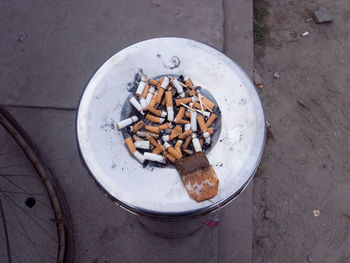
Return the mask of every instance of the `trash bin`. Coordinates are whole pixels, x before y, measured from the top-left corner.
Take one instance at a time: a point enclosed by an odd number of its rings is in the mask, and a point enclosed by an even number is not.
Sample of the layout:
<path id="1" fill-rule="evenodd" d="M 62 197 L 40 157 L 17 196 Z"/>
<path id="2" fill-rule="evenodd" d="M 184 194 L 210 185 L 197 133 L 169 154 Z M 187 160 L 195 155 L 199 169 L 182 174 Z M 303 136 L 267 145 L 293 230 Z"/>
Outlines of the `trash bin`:
<path id="1" fill-rule="evenodd" d="M 182 38 L 156 38 L 134 44 L 120 51 L 104 63 L 93 76 L 87 85 L 80 99 L 76 122 L 77 141 L 81 156 L 90 174 L 98 185 L 112 201 L 136 216 L 144 227 L 157 235 L 171 238 L 182 237 L 192 234 L 206 224 L 215 224 L 218 211 L 240 194 L 251 180 L 259 164 L 263 149 L 265 136 L 265 119 L 260 99 L 251 81 L 238 65 L 222 53 L 211 47 L 196 41 Z M 164 75 L 188 75 L 196 85 L 209 92 L 215 99 L 221 111 L 221 128 L 215 140 L 215 144 L 207 154 L 209 160 L 220 180 L 217 197 L 198 203 L 190 198 L 175 167 L 144 166 L 131 156 L 124 144 L 122 132 L 115 128 L 115 123 L 123 117 L 127 100 L 130 96 L 130 90 L 141 73 L 146 74 L 149 78 Z"/>

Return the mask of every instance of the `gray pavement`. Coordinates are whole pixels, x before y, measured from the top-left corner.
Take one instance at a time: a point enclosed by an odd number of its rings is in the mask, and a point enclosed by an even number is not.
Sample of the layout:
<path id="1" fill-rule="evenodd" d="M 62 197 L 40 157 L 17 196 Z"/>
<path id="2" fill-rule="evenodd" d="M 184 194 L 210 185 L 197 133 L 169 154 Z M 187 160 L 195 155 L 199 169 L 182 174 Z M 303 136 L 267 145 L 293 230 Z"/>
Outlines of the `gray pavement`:
<path id="1" fill-rule="evenodd" d="M 168 240 L 155 237 L 141 228 L 134 217 L 112 203 L 96 186 L 81 163 L 75 142 L 75 112 L 80 95 L 90 77 L 99 66 L 112 55 L 124 47 L 144 39 L 162 36 L 179 36 L 194 39 L 211 45 L 224 52 L 236 61 L 248 72 L 252 72 L 253 58 L 252 19 L 252 0 L 224 1 L 199 0 L 175 2 L 169 0 L 137 1 L 84 1 L 84 2 L 58 1 L 51 3 L 45 1 L 23 2 L 8 2 L 0 4 L 0 29 L 5 37 L 0 38 L 0 76 L 2 84 L 0 91 L 0 104 L 5 106 L 23 126 L 37 145 L 62 186 L 70 207 L 74 229 L 76 262 L 234 262 L 251 262 L 252 223 L 251 219 L 252 201 L 252 191 L 251 186 L 231 204 L 223 209 L 220 217 L 222 225 L 213 229 L 205 228 L 189 238 L 177 240 Z"/>

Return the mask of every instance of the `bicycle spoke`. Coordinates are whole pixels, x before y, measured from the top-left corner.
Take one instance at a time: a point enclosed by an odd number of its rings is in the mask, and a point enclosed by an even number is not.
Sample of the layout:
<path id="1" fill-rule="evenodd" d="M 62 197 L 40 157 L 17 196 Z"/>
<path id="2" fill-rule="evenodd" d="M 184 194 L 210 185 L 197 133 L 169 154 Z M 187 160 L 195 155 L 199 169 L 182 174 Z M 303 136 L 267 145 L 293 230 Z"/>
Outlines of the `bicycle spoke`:
<path id="1" fill-rule="evenodd" d="M 6 220 L 2 204 L 1 197 L 0 199 L 0 210 L 2 218 L 3 223 L 4 233 L 6 241 L 6 246 L 7 250 L 8 258 L 9 263 L 11 263 L 12 262 L 11 257 L 11 252 L 9 244 L 9 239 L 7 229 Z"/>

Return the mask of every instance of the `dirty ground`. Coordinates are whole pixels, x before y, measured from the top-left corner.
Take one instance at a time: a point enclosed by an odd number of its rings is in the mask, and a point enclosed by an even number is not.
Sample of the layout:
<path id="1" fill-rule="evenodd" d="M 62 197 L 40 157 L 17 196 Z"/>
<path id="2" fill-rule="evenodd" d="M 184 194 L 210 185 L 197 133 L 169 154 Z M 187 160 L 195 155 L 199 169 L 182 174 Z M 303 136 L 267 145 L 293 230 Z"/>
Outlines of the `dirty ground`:
<path id="1" fill-rule="evenodd" d="M 265 110 L 266 118 L 271 125 L 271 133 L 266 145 L 262 163 L 254 179 L 254 219 L 253 262 L 350 262 L 350 240 L 349 236 L 350 220 L 350 176 L 349 172 L 350 124 L 349 120 L 350 106 L 350 91 L 349 87 L 350 57 L 350 2 L 345 0 L 329 1 L 322 0 L 312 1 L 271 1 L 255 0 L 255 14 L 264 17 L 254 24 L 266 35 L 258 34 L 259 42 L 255 46 L 255 69 L 262 77 L 265 86 L 259 91 Z M 327 8 L 334 18 L 331 23 L 317 24 L 311 20 L 312 13 L 321 7 Z M 310 33 L 305 36 L 300 36 L 306 32 Z"/>

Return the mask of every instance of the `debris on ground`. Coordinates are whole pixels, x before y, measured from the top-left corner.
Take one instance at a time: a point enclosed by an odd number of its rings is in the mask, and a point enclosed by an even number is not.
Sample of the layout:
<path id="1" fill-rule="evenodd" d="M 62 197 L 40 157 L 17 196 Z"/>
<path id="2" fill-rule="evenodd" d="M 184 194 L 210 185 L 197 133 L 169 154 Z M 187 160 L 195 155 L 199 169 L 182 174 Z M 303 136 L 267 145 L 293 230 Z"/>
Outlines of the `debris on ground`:
<path id="1" fill-rule="evenodd" d="M 263 81 L 261 76 L 259 76 L 261 75 L 257 73 L 255 69 L 253 72 L 253 80 L 255 84 L 256 85 L 260 88 L 262 89 L 263 87 Z"/>
<path id="2" fill-rule="evenodd" d="M 264 217 L 268 219 L 274 218 L 274 214 L 269 210 L 266 210 L 264 214 Z"/>
<path id="3" fill-rule="evenodd" d="M 313 18 L 307 18 L 303 21 L 305 22 L 309 22 L 313 21 Z"/>
<path id="4" fill-rule="evenodd" d="M 301 36 L 304 37 L 310 34 L 308 33 L 310 32 L 305 31 L 307 32 L 302 33 Z"/>
<path id="5" fill-rule="evenodd" d="M 274 142 L 275 140 L 275 138 L 270 128 L 268 127 L 266 127 L 266 136 L 265 143 L 269 143 L 268 142 L 271 138 Z"/>
<path id="6" fill-rule="evenodd" d="M 302 107 L 308 110 L 312 110 L 307 106 L 306 106 L 304 102 L 302 100 L 298 100 L 297 103 Z"/>
<path id="7" fill-rule="evenodd" d="M 321 8 L 317 10 L 313 13 L 314 19 L 316 23 L 328 23 L 332 21 L 333 19 L 333 17 L 331 13 L 325 8 L 321 7 Z"/>
<path id="8" fill-rule="evenodd" d="M 273 75 L 274 78 L 279 79 L 280 77 L 279 73 L 277 72 L 276 71 Z"/>
<path id="9" fill-rule="evenodd" d="M 307 261 L 308 263 L 312 263 L 313 262 L 312 259 L 311 255 L 308 255 L 307 257 Z"/>
<path id="10" fill-rule="evenodd" d="M 320 210 L 313 210 L 313 213 L 315 217 L 319 217 L 320 215 Z"/>

